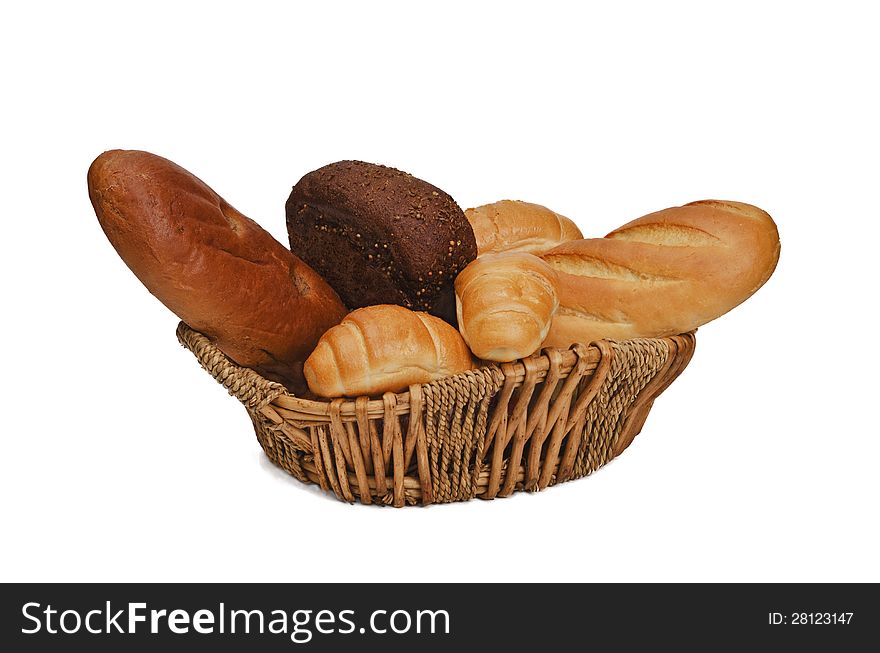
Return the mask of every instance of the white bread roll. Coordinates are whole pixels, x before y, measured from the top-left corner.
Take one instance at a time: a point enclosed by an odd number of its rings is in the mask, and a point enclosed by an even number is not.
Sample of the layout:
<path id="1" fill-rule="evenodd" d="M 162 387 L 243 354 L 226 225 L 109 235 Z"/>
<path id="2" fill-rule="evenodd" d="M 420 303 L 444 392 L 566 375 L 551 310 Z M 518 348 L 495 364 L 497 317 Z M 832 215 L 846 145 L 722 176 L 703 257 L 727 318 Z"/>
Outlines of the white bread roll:
<path id="1" fill-rule="evenodd" d="M 756 207 L 743 203 L 706 200 L 656 212 L 633 221 L 611 232 L 606 238 L 570 241 L 541 256 L 558 274 L 559 306 L 543 346 L 565 348 L 576 342 L 586 343 L 604 338 L 662 337 L 689 331 L 722 315 L 744 301 L 763 285 L 775 269 L 780 250 L 778 231 L 770 215 Z"/>
<path id="2" fill-rule="evenodd" d="M 553 314 L 557 307 L 556 274 L 550 266 L 534 255 L 520 252 L 505 252 L 482 255 L 467 266 L 457 277 L 455 283 L 456 305 L 459 329 L 468 345 L 478 358 L 499 362 L 512 361 L 532 354 L 540 347 L 548 332 Z"/>
<path id="3" fill-rule="evenodd" d="M 541 254 L 566 241 L 584 238 L 576 224 L 568 218 L 537 204 L 512 200 L 501 201 L 466 210 L 465 214 L 473 229 L 477 244 L 478 256 L 490 252 L 517 251 Z"/>
<path id="4" fill-rule="evenodd" d="M 458 331 L 443 320 L 422 312 L 415 312 L 397 305 L 377 305 L 358 309 L 348 314 L 340 324 L 328 330 L 320 339 L 315 349 L 304 364 L 304 374 L 310 390 L 318 396 L 328 397 L 373 395 L 404 390 L 408 385 L 425 383 L 474 368 L 472 356 Z"/>

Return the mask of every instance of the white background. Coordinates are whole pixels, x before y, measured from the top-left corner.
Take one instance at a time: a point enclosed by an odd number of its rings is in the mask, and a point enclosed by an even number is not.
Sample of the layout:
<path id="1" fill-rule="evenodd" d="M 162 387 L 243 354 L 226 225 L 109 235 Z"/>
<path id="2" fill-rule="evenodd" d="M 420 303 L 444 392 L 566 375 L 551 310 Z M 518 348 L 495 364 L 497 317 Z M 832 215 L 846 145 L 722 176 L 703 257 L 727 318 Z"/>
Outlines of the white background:
<path id="1" fill-rule="evenodd" d="M 705 3 L 542 3 L 289 3 L 15 3 L 2 20 L 3 333 L 0 580 L 429 581 L 879 581 L 876 302 L 880 131 L 877 74 L 880 49 L 870 3 Z M 656 405 L 641 435 L 623 456 L 593 476 L 533 495 L 403 511 L 346 505 L 301 484 L 267 463 L 244 411 L 175 341 L 176 318 L 145 291 L 104 239 L 88 200 L 84 175 L 93 157 L 110 148 L 147 149 L 184 165 L 285 243 L 284 201 L 302 174 L 337 159 L 354 158 L 396 166 L 446 189 L 464 208 L 509 197 L 541 203 L 575 219 L 587 235 L 598 236 L 646 212 L 703 198 L 739 199 L 763 207 L 777 219 L 783 244 L 778 272 L 752 300 L 699 331 L 696 358 Z"/>

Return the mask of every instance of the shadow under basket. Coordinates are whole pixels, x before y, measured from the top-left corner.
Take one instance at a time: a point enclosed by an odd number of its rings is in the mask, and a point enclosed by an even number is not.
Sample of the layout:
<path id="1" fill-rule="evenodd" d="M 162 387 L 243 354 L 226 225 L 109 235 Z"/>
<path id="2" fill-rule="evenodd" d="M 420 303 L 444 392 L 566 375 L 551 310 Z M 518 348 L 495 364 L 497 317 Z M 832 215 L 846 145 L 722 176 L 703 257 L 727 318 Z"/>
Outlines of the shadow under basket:
<path id="1" fill-rule="evenodd" d="M 563 350 L 547 349 L 528 358 L 500 365 L 492 364 L 422 385 L 412 385 L 406 393 L 387 393 L 380 398 L 310 400 L 294 397 L 281 385 L 233 363 L 205 337 L 181 322 L 176 332 L 179 340 L 214 378 L 243 403 L 255 427 L 257 438 L 269 459 L 301 481 L 316 484 L 345 501 L 399 506 L 506 497 L 516 491 L 536 491 L 562 482 L 586 476 L 620 454 L 639 433 L 655 398 L 664 391 L 689 363 L 695 347 L 694 333 L 662 338 L 618 341 L 604 340 Z"/>

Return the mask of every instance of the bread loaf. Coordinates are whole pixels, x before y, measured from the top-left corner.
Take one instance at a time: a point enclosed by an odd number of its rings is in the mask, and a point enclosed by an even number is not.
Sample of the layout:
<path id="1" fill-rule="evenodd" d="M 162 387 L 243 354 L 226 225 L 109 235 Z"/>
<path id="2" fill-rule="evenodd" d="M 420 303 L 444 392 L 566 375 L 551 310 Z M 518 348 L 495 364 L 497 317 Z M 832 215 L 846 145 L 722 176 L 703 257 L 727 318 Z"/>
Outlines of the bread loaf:
<path id="1" fill-rule="evenodd" d="M 309 388 L 317 395 L 327 397 L 372 395 L 403 390 L 412 384 L 421 384 L 471 369 L 473 362 L 470 352 L 456 329 L 440 319 L 423 312 L 415 312 L 396 305 L 378 305 L 355 310 L 323 336 L 303 367 Z"/>
<path id="2" fill-rule="evenodd" d="M 756 207 L 741 203 L 706 200 L 656 212 L 633 221 L 611 232 L 606 238 L 571 241 L 555 248 L 541 257 L 558 273 L 559 306 L 543 346 L 564 347 L 577 342 L 587 343 L 604 338 L 661 337 L 689 331 L 724 314 L 751 296 L 771 276 L 778 260 L 780 245 L 776 226 L 768 214 Z"/>
<path id="3" fill-rule="evenodd" d="M 88 170 L 88 191 L 101 227 L 120 256 L 150 292 L 192 328 L 207 336 L 237 364 L 255 369 L 266 377 L 286 383 L 292 389 L 302 389 L 301 365 L 325 331 L 340 321 L 346 312 L 336 294 L 321 277 L 253 221 L 239 213 L 196 176 L 168 160 L 146 152 L 115 150 L 100 155 Z"/>
<path id="4" fill-rule="evenodd" d="M 473 229 L 479 256 L 488 252 L 517 251 L 538 254 L 545 252 L 565 241 L 584 238 L 576 224 L 568 218 L 540 205 L 521 201 L 507 200 L 501 201 L 466 210 L 465 214 Z"/>
<path id="5" fill-rule="evenodd" d="M 304 176 L 293 188 L 286 205 L 287 223 L 291 249 L 324 276 L 349 308 L 392 303 L 416 310 L 424 310 L 454 321 L 453 281 L 458 272 L 476 257 L 477 250 L 472 229 L 460 208 L 449 195 L 433 185 L 393 168 L 356 161 L 343 161 L 325 166 Z"/>
<path id="6" fill-rule="evenodd" d="M 537 256 L 523 252 L 503 252 L 483 255 L 467 266 L 459 275 L 455 283 L 459 330 L 474 354 L 481 359 L 502 362 L 515 360 L 534 353 L 548 334 L 553 314 L 558 305 L 555 271 Z"/>

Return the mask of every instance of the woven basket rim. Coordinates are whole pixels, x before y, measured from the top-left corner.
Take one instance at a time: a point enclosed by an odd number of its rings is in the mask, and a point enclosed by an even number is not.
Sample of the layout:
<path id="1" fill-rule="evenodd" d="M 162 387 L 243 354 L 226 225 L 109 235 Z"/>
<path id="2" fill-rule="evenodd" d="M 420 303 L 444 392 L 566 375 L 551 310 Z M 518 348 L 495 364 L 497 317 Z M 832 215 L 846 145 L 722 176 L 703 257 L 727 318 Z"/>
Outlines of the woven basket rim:
<path id="1" fill-rule="evenodd" d="M 575 348 L 579 345 L 574 345 L 569 349 L 543 349 L 528 357 L 505 363 L 498 363 L 477 359 L 476 369 L 442 377 L 446 379 L 464 378 L 478 370 L 488 371 L 493 374 L 495 370 L 506 377 L 510 376 L 504 368 L 506 368 L 517 378 L 524 378 L 527 364 L 534 365 L 539 373 L 547 371 L 551 365 L 551 359 L 557 351 L 561 356 L 559 364 L 562 369 L 571 368 L 577 359 Z M 328 412 L 331 403 L 341 400 L 340 410 L 344 413 L 355 410 L 356 403 L 366 397 L 368 412 L 380 412 L 384 410 L 384 399 L 374 395 L 354 397 L 345 396 L 319 399 L 306 399 L 292 394 L 285 388 L 284 392 L 272 401 L 283 407 L 297 410 L 304 413 L 323 414 Z M 381 397 L 388 395 L 394 395 L 398 405 L 408 405 L 410 400 L 410 390 L 382 393 Z M 585 355 L 593 364 L 600 359 L 600 350 L 594 343 L 586 347 Z"/>
<path id="2" fill-rule="evenodd" d="M 410 390 L 383 393 L 379 399 L 374 396 L 338 397 L 319 399 L 308 399 L 291 394 L 282 384 L 267 379 L 255 371 L 237 364 L 216 347 L 208 338 L 181 320 L 177 329 L 179 339 L 187 332 L 200 337 L 226 361 L 229 367 L 255 377 L 274 390 L 271 403 L 285 409 L 305 414 L 325 417 L 330 415 L 331 406 L 338 406 L 341 415 L 354 415 L 356 406 L 366 401 L 367 413 L 379 415 L 384 412 L 387 398 L 393 396 L 398 412 L 405 414 L 409 410 Z M 652 341 L 662 340 L 674 342 L 683 336 L 696 333 L 696 329 L 681 334 L 653 338 L 637 338 L 624 340 L 604 339 L 586 344 L 573 344 L 567 349 L 543 348 L 530 356 L 510 362 L 498 363 L 478 359 L 478 368 L 441 378 L 446 379 L 463 378 L 480 371 L 521 380 L 526 376 L 527 367 L 532 367 L 541 379 L 552 366 L 557 366 L 564 377 L 581 357 L 588 364 L 594 364 L 601 360 L 603 342 Z"/>

